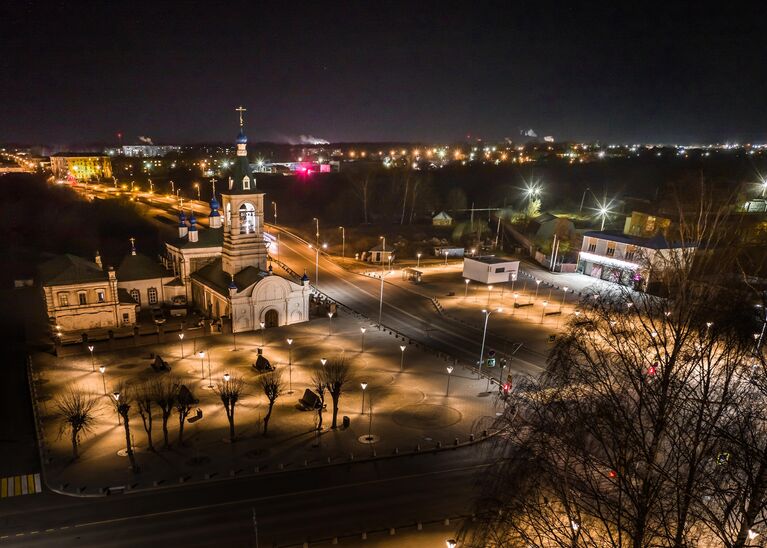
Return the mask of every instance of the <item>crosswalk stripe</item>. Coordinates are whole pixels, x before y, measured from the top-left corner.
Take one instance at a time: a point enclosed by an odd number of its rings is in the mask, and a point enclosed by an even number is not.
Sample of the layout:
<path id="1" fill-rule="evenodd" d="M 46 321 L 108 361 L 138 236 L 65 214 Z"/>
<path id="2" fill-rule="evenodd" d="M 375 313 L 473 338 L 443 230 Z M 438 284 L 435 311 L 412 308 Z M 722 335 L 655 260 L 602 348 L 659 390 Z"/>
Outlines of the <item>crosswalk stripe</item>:
<path id="1" fill-rule="evenodd" d="M 29 474 L 26 476 L 27 484 L 27 489 L 28 493 L 32 494 L 37 492 L 35 488 L 35 479 L 33 474 Z"/>
<path id="2" fill-rule="evenodd" d="M 24 495 L 28 494 L 28 483 L 26 474 L 21 476 L 19 476 L 21 487 L 21 494 Z"/>
<path id="3" fill-rule="evenodd" d="M 7 478 L 2 478 L 0 481 L 0 498 L 6 498 L 8 495 L 8 482 Z"/>
<path id="4" fill-rule="evenodd" d="M 23 495 L 38 493 L 42 492 L 42 483 L 40 473 L 32 473 L 15 476 L 11 476 L 0 478 L 0 498 L 4 498 Z"/>
<path id="5" fill-rule="evenodd" d="M 40 475 L 39 473 L 35 473 L 34 476 L 35 492 L 38 493 L 42 492 L 41 480 Z"/>
<path id="6" fill-rule="evenodd" d="M 14 496 L 17 496 L 21 494 L 21 476 L 14 476 Z"/>

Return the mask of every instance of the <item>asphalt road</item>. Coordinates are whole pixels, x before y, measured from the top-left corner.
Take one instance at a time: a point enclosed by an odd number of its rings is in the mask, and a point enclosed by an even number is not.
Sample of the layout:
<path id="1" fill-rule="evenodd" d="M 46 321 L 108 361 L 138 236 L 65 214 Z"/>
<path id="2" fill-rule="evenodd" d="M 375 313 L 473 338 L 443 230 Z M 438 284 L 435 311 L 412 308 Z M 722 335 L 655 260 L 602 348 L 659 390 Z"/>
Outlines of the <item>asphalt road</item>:
<path id="1" fill-rule="evenodd" d="M 468 363 L 475 363 L 479 358 L 482 336 L 480 331 L 441 316 L 428 298 L 394 285 L 385 283 L 381 320 L 383 325 L 396 329 L 413 339 L 456 357 Z M 320 254 L 318 289 L 337 301 L 378 322 L 381 284 L 379 279 L 349 272 Z M 313 283 L 316 258 L 315 253 L 306 243 L 290 233 L 280 230 L 280 248 L 279 259 L 301 274 L 305 268 Z M 541 373 L 545 364 L 545 356 L 523 346 L 512 361 L 512 370 L 532 374 Z M 488 331 L 485 350 L 494 349 L 499 352 L 508 352 L 512 350 L 508 340 L 499 339 Z M 499 368 L 495 368 L 496 376 Z"/>
<path id="2" fill-rule="evenodd" d="M 259 546 L 288 546 L 339 538 L 342 545 L 359 546 L 361 533 L 409 527 L 412 536 L 416 522 L 436 522 L 469 514 L 477 478 L 493 464 L 484 444 L 447 452 L 381 460 L 373 463 L 355 463 L 312 470 L 305 470 L 130 493 L 102 498 L 73 498 L 49 493 L 0 501 L 0 545 L 27 546 L 133 546 L 256 546 L 253 516 L 255 512 Z M 446 531 L 455 534 L 455 526 Z"/>

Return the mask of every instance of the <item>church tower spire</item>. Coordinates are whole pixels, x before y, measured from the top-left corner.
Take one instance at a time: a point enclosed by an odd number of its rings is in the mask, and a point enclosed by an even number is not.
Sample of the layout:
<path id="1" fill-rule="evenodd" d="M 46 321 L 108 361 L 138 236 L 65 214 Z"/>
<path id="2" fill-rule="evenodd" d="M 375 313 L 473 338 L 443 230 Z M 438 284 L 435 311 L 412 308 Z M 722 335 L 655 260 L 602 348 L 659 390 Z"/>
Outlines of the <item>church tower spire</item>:
<path id="1" fill-rule="evenodd" d="M 230 275 L 236 274 L 249 265 L 266 271 L 267 252 L 263 236 L 263 193 L 257 193 L 255 181 L 247 156 L 247 139 L 244 133 L 243 113 L 247 110 L 241 106 L 235 109 L 239 114 L 240 130 L 236 140 L 237 155 L 227 189 L 221 193 L 223 209 L 225 213 L 224 232 L 224 240 L 222 250 L 222 269 Z M 213 202 L 210 208 L 213 212 Z"/>

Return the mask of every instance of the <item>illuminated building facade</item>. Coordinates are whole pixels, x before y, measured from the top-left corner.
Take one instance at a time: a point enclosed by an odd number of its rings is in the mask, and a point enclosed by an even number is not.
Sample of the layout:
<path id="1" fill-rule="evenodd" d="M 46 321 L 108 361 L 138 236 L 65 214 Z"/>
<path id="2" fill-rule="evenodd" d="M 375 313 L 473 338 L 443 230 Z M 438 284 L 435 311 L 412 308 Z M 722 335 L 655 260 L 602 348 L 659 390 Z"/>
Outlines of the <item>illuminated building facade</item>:
<path id="1" fill-rule="evenodd" d="M 106 155 L 101 154 L 81 153 L 59 153 L 51 156 L 51 169 L 54 176 L 58 179 L 64 179 L 71 178 L 79 180 L 102 179 L 112 177 L 112 170 L 110 158 Z"/>

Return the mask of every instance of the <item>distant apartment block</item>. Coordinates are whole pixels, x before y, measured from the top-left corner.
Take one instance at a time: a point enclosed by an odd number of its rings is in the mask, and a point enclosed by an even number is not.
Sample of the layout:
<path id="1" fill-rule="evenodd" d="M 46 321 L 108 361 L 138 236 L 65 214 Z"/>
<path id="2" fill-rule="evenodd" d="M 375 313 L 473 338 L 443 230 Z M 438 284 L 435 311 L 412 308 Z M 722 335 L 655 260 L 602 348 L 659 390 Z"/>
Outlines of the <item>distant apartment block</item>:
<path id="1" fill-rule="evenodd" d="M 112 177 L 112 170 L 110 158 L 102 154 L 68 152 L 55 154 L 50 157 L 51 163 L 51 169 L 54 176 L 59 179 L 73 178 L 79 180 L 99 179 Z"/>

